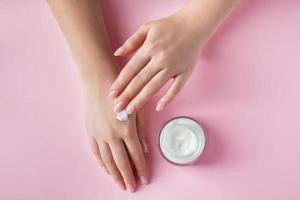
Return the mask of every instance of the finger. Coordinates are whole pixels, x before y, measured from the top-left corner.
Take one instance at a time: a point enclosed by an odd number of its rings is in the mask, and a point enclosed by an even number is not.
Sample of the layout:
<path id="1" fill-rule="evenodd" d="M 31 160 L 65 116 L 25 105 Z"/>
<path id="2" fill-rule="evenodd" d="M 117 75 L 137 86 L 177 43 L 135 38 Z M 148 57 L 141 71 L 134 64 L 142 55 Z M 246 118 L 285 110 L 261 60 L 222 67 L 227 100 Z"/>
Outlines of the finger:
<path id="1" fill-rule="evenodd" d="M 149 170 L 147 165 L 146 162 L 143 151 L 142 152 L 142 147 L 140 143 L 137 135 L 135 134 L 130 137 L 124 138 L 125 146 L 126 144 L 127 149 L 132 161 L 138 174 L 142 183 L 146 185 L 149 181 Z"/>
<path id="2" fill-rule="evenodd" d="M 185 81 L 183 75 L 177 75 L 172 83 L 170 87 L 166 93 L 158 102 L 156 108 L 157 111 L 160 111 L 165 108 L 165 106 L 171 102 L 179 92 L 183 86 Z"/>
<path id="3" fill-rule="evenodd" d="M 105 165 L 113 179 L 122 189 L 126 189 L 125 188 L 124 182 L 122 176 L 119 171 L 116 165 L 114 160 L 110 149 L 107 143 L 101 143 L 103 144 L 99 145 L 100 152 L 104 163 L 105 163 Z"/>
<path id="4" fill-rule="evenodd" d="M 106 167 L 102 159 L 100 152 L 99 147 L 95 139 L 94 138 L 90 138 L 90 145 L 92 152 L 97 159 L 100 165 L 104 170 L 105 172 L 109 174 L 109 172 Z"/>
<path id="5" fill-rule="evenodd" d="M 112 98 L 116 98 L 125 88 L 138 72 L 150 61 L 150 57 L 145 56 L 145 55 L 141 49 L 138 53 L 133 56 L 121 71 L 117 78 L 116 79 L 111 86 L 109 96 Z M 118 104 L 120 105 L 116 106 L 115 112 L 120 112 L 122 109 L 122 105 L 124 108 L 124 102 L 118 101 L 117 100 L 116 105 Z"/>
<path id="6" fill-rule="evenodd" d="M 157 92 L 158 92 L 161 87 L 169 80 L 171 75 L 168 74 L 167 71 L 166 69 L 162 70 L 153 77 L 139 93 L 140 94 L 137 94 L 135 98 L 127 105 L 126 110 L 128 114 L 132 114 L 133 112 L 137 111 L 142 107 L 143 107 L 146 102 Z"/>
<path id="7" fill-rule="evenodd" d="M 122 56 L 129 55 L 138 49 L 144 42 L 147 36 L 148 28 L 146 25 L 142 26 L 126 40 L 124 44 L 119 48 L 115 51 L 114 55 L 117 56 Z"/>
<path id="8" fill-rule="evenodd" d="M 137 111 L 137 118 L 136 116 L 137 124 L 137 134 L 139 138 L 142 148 L 144 153 L 147 153 L 148 152 L 148 148 L 147 144 L 145 140 L 144 133 L 144 128 L 143 113 L 143 109 L 140 109 L 138 113 Z"/>
<path id="9" fill-rule="evenodd" d="M 140 91 L 160 70 L 161 72 L 161 69 L 157 67 L 154 66 L 155 63 L 151 61 L 149 63 L 138 72 L 128 84 L 123 91 L 118 97 L 118 100 L 124 103 L 125 105 L 131 101 Z M 132 113 L 130 110 L 129 113 Z"/>
<path id="10" fill-rule="evenodd" d="M 126 149 L 123 142 L 121 141 L 116 141 L 118 142 L 113 142 L 110 144 L 112 153 L 116 164 L 126 184 L 127 189 L 129 189 L 129 191 L 134 192 L 136 187 L 136 183 L 132 168 L 130 163 Z"/>

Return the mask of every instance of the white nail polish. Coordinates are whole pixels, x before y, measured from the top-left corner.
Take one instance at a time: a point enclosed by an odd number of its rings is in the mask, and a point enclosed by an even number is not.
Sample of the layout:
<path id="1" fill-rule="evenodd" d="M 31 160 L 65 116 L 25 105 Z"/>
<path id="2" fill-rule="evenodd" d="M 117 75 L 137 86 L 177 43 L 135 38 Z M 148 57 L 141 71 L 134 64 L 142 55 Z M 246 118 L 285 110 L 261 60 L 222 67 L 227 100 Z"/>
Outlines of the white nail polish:
<path id="1" fill-rule="evenodd" d="M 116 50 L 114 54 L 114 56 L 118 56 L 122 54 L 125 50 L 126 48 L 126 46 L 122 46 Z"/>
<path id="2" fill-rule="evenodd" d="M 129 104 L 126 109 L 126 111 L 128 115 L 132 114 L 135 110 L 135 106 L 133 104 Z"/>
<path id="3" fill-rule="evenodd" d="M 156 107 L 156 111 L 160 111 L 164 108 L 164 104 L 162 103 L 158 103 Z"/>

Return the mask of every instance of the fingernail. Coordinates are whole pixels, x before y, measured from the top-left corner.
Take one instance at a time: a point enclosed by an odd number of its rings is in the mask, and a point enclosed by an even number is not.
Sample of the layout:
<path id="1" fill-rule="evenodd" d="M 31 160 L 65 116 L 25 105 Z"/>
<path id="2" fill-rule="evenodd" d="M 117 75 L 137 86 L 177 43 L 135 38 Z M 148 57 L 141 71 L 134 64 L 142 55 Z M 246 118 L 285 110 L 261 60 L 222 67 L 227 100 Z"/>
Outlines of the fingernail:
<path id="1" fill-rule="evenodd" d="M 140 176 L 140 181 L 141 179 L 142 184 L 147 185 L 148 183 L 148 179 L 146 177 L 142 176 Z"/>
<path id="2" fill-rule="evenodd" d="M 114 106 L 114 110 L 116 113 L 121 111 L 122 110 L 124 105 L 123 102 L 119 101 L 121 102 L 119 102 Z"/>
<path id="3" fill-rule="evenodd" d="M 146 142 L 143 138 L 142 140 L 142 144 L 144 152 L 145 153 L 149 152 L 148 151 L 148 147 Z"/>
<path id="4" fill-rule="evenodd" d="M 124 185 L 121 181 L 117 180 L 118 181 L 115 181 L 118 186 L 119 184 L 119 187 L 123 190 L 125 190 L 125 186 Z"/>
<path id="5" fill-rule="evenodd" d="M 113 101 L 114 106 L 115 105 L 119 102 L 117 98 L 114 98 Z"/>
<path id="6" fill-rule="evenodd" d="M 111 90 L 113 91 L 110 91 L 109 96 L 110 98 L 114 98 L 117 97 L 118 91 L 116 90 Z"/>
<path id="7" fill-rule="evenodd" d="M 118 56 L 122 54 L 126 49 L 126 46 L 122 46 L 116 50 L 114 54 L 114 56 Z"/>
<path id="8" fill-rule="evenodd" d="M 126 185 L 127 189 L 131 192 L 134 192 L 135 191 L 132 185 L 128 184 Z"/>
<path id="9" fill-rule="evenodd" d="M 156 107 L 156 111 L 160 111 L 164 108 L 164 104 L 162 103 L 158 103 Z"/>
<path id="10" fill-rule="evenodd" d="M 134 104 L 130 104 L 126 107 L 126 111 L 128 115 L 132 114 L 135 110 L 135 108 Z"/>

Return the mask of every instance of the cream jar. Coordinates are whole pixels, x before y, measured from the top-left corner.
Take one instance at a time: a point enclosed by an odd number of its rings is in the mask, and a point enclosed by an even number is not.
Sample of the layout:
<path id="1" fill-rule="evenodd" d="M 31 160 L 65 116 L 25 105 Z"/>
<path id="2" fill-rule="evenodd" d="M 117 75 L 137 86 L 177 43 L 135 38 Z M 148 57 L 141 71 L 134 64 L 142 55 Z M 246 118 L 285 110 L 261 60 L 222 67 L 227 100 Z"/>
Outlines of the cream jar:
<path id="1" fill-rule="evenodd" d="M 173 164 L 180 165 L 186 165 L 193 164 L 197 162 L 204 151 L 206 142 L 206 138 L 204 130 L 198 122 L 191 118 L 187 117 L 175 117 L 168 121 L 161 130 L 159 137 L 159 148 L 162 155 L 165 159 Z"/>

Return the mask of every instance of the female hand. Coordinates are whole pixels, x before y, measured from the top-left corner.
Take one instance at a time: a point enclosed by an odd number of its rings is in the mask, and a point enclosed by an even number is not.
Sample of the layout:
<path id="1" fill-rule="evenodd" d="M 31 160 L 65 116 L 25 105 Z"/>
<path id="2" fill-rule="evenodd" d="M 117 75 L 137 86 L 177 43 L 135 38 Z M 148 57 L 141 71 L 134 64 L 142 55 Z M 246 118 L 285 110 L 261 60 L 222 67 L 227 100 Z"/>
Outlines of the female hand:
<path id="1" fill-rule="evenodd" d="M 149 180 L 149 171 L 145 160 L 144 153 L 147 151 L 143 134 L 143 129 L 142 112 L 138 112 L 135 114 L 130 116 L 128 120 L 124 122 L 121 122 L 116 119 L 115 114 L 112 109 L 111 101 L 99 94 L 99 88 L 91 89 L 84 89 L 84 102 L 86 121 L 86 125 L 90 141 L 91 148 L 93 153 L 106 172 L 110 174 L 115 182 L 123 189 L 127 188 L 129 191 L 134 192 L 137 185 L 134 174 L 133 168 L 130 161 L 131 160 L 142 183 L 147 184 Z"/>
<path id="2" fill-rule="evenodd" d="M 112 85 L 109 96 L 116 99 L 114 107 L 115 112 L 118 112 L 126 107 L 128 115 L 138 110 L 148 101 L 150 97 L 158 91 L 169 79 L 173 79 L 172 84 L 164 96 L 157 102 L 156 110 L 160 111 L 173 99 L 180 90 L 192 72 L 198 57 L 204 45 L 209 38 L 210 32 L 205 26 L 201 27 L 197 27 L 191 22 L 188 14 L 184 10 L 165 18 L 145 24 L 138 29 L 115 53 L 116 56 L 127 56 L 135 52 L 134 56 L 130 60 L 123 69 L 115 81 Z"/>

